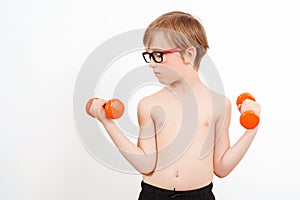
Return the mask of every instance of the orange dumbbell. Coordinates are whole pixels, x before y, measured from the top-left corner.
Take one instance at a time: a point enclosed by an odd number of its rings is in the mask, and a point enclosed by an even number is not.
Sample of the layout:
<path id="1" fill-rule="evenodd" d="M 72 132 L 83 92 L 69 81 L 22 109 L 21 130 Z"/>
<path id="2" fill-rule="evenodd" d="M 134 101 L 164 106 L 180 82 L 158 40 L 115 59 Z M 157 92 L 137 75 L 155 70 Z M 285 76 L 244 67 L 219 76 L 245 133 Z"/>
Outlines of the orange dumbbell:
<path id="1" fill-rule="evenodd" d="M 240 119 L 240 123 L 243 127 L 247 129 L 251 129 L 255 128 L 258 125 L 259 121 L 259 117 L 254 113 L 255 112 L 251 110 L 247 110 L 241 114 Z M 249 93 L 244 93 L 240 95 L 239 95 L 236 102 L 237 105 L 239 110 L 240 110 L 241 104 L 247 99 L 255 101 L 255 98 Z"/>
<path id="2" fill-rule="evenodd" d="M 121 117 L 123 115 L 124 111 L 124 104 L 118 99 L 110 99 L 105 103 L 103 107 L 107 116 L 108 117 L 112 119 L 117 119 Z M 92 115 L 90 111 L 90 108 L 94 100 L 99 98 L 93 98 L 89 100 L 86 105 L 86 110 L 87 114 L 94 118 L 96 117 Z"/>

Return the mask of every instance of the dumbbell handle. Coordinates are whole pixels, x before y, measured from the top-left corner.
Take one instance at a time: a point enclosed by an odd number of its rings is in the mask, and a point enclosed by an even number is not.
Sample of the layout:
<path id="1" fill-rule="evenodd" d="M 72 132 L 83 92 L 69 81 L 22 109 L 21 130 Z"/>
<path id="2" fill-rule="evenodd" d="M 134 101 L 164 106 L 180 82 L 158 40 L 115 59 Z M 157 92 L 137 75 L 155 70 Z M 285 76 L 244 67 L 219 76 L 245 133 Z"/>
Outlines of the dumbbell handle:
<path id="1" fill-rule="evenodd" d="M 255 112 L 251 110 L 247 110 L 241 114 L 240 117 L 240 123 L 244 128 L 249 129 L 254 129 L 259 123 L 259 117 L 254 113 Z M 240 110 L 242 103 L 247 99 L 255 101 L 255 98 L 249 93 L 242 93 L 242 94 L 238 96 L 236 103 L 238 107 L 239 111 Z"/>
<path id="2" fill-rule="evenodd" d="M 123 115 L 124 111 L 124 104 L 118 99 L 110 99 L 103 105 L 104 111 L 105 109 L 106 116 L 112 119 L 117 119 L 121 117 Z M 86 110 L 87 114 L 94 118 L 95 118 L 90 111 L 91 106 L 94 100 L 99 98 L 93 98 L 89 100 L 86 105 Z"/>

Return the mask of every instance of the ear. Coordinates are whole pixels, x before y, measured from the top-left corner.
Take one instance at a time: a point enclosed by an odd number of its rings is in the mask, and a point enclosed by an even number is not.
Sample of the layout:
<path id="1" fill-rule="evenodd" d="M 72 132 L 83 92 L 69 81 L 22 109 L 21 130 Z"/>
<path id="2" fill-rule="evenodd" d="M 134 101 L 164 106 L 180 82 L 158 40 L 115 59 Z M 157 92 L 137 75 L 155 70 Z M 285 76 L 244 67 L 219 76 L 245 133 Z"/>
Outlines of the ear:
<path id="1" fill-rule="evenodd" d="M 196 57 L 197 51 L 196 53 L 196 48 L 194 47 L 189 47 L 185 50 L 184 57 L 184 63 L 187 64 L 192 64 L 192 66 Z"/>

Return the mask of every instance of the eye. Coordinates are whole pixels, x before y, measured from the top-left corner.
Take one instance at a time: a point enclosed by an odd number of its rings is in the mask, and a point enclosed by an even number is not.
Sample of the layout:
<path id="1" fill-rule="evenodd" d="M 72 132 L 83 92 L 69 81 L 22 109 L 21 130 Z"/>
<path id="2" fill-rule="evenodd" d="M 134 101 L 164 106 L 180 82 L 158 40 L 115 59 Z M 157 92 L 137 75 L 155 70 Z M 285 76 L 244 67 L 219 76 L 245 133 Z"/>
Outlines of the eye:
<path id="1" fill-rule="evenodd" d="M 155 51 L 151 53 L 153 54 L 153 56 L 157 57 L 161 57 L 162 53 L 162 52 Z"/>

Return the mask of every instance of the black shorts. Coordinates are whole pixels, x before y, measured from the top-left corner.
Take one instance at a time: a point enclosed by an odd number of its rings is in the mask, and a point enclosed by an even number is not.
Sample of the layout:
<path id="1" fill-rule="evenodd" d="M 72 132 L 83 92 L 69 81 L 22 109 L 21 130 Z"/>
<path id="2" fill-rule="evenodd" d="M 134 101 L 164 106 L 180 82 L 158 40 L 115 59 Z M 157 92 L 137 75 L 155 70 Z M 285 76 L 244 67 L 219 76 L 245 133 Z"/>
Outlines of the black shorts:
<path id="1" fill-rule="evenodd" d="M 197 189 L 193 190 L 181 191 L 172 190 L 168 190 L 153 186 L 142 181 L 141 186 L 142 189 L 139 196 L 138 200 L 215 200 L 215 198 L 212 192 L 213 184 L 211 183 L 208 185 L 204 187 Z"/>

